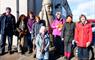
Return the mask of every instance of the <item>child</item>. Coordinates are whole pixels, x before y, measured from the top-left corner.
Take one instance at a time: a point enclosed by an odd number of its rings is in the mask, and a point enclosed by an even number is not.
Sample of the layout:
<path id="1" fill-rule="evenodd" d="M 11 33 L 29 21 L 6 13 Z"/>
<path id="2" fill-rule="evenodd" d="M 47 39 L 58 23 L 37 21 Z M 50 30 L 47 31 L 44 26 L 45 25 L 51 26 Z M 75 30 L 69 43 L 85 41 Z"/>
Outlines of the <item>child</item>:
<path id="1" fill-rule="evenodd" d="M 43 59 L 41 60 L 49 60 L 49 50 L 50 38 L 47 31 L 46 32 L 46 27 L 45 26 L 41 26 L 39 33 L 36 38 L 36 51 L 37 49 L 36 55 L 37 59 L 39 60 Z"/>

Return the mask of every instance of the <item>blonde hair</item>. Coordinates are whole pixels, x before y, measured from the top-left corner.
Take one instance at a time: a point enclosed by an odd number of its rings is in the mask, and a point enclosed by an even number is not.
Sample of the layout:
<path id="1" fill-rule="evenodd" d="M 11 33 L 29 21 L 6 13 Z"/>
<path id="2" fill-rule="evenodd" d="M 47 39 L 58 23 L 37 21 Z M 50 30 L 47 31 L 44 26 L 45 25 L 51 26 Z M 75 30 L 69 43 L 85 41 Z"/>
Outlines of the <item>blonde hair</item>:
<path id="1" fill-rule="evenodd" d="M 56 16 L 59 15 L 61 15 L 61 12 L 56 12 Z"/>
<path id="2" fill-rule="evenodd" d="M 40 17 L 39 16 L 35 16 L 35 20 L 36 18 L 40 20 Z"/>

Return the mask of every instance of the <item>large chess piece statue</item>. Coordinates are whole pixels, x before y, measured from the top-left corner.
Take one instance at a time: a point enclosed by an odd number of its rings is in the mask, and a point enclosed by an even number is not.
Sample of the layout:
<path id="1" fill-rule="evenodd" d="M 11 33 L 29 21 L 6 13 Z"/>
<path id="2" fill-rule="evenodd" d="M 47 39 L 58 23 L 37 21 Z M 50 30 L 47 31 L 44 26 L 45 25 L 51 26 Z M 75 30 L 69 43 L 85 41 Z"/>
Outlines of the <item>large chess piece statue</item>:
<path id="1" fill-rule="evenodd" d="M 42 4 L 42 8 L 39 14 L 40 18 L 43 20 L 45 20 L 46 24 L 46 28 L 47 27 L 51 24 L 53 20 L 52 9 L 52 0 L 43 0 Z"/>
<path id="2" fill-rule="evenodd" d="M 54 18 L 52 14 L 52 0 L 43 0 L 42 4 L 42 8 L 39 15 L 42 20 L 45 20 L 46 23 L 46 27 L 49 33 L 50 39 L 50 45 L 52 46 L 53 45 L 52 41 L 53 42 L 52 30 L 51 25 L 54 19 Z"/>

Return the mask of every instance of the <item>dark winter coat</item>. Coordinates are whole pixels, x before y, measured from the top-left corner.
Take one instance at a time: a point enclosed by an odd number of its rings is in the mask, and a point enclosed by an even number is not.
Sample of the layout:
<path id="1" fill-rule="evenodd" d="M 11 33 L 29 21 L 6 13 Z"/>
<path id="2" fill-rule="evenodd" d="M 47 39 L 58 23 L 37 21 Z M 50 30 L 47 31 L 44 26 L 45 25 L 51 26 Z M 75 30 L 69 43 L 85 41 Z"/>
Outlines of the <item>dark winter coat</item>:
<path id="1" fill-rule="evenodd" d="M 62 32 L 62 38 L 64 38 L 64 42 L 68 42 L 66 43 L 72 42 L 72 41 L 74 38 L 75 27 L 75 23 L 71 22 L 71 23 L 66 22 L 63 27 Z"/>
<path id="2" fill-rule="evenodd" d="M 6 34 L 10 33 L 13 34 L 15 30 L 15 26 L 16 28 L 15 23 L 15 17 L 11 14 L 7 16 L 5 13 L 1 15 L 0 18 L 0 32 L 1 34 L 8 33 Z"/>

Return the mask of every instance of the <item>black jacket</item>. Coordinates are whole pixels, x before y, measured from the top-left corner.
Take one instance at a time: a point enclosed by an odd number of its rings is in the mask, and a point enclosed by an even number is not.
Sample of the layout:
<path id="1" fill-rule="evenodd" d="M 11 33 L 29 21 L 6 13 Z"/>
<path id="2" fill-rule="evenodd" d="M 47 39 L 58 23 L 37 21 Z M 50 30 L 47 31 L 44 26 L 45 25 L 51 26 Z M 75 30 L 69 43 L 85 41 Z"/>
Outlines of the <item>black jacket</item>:
<path id="1" fill-rule="evenodd" d="M 28 29 L 27 24 L 27 22 L 25 18 L 23 22 L 25 23 L 23 23 L 24 25 L 23 30 L 19 27 L 21 22 L 21 20 L 18 20 L 16 24 L 16 31 L 15 35 L 19 36 L 20 35 L 18 34 L 22 32 L 27 33 Z M 20 30 L 22 31 L 20 32 L 18 31 L 17 28 Z"/>
<path id="2" fill-rule="evenodd" d="M 13 34 L 15 30 L 15 25 L 16 21 L 15 23 L 15 17 L 11 14 L 7 16 L 5 13 L 1 15 L 0 18 L 0 33 L 2 34 L 6 33 L 10 33 Z"/>

